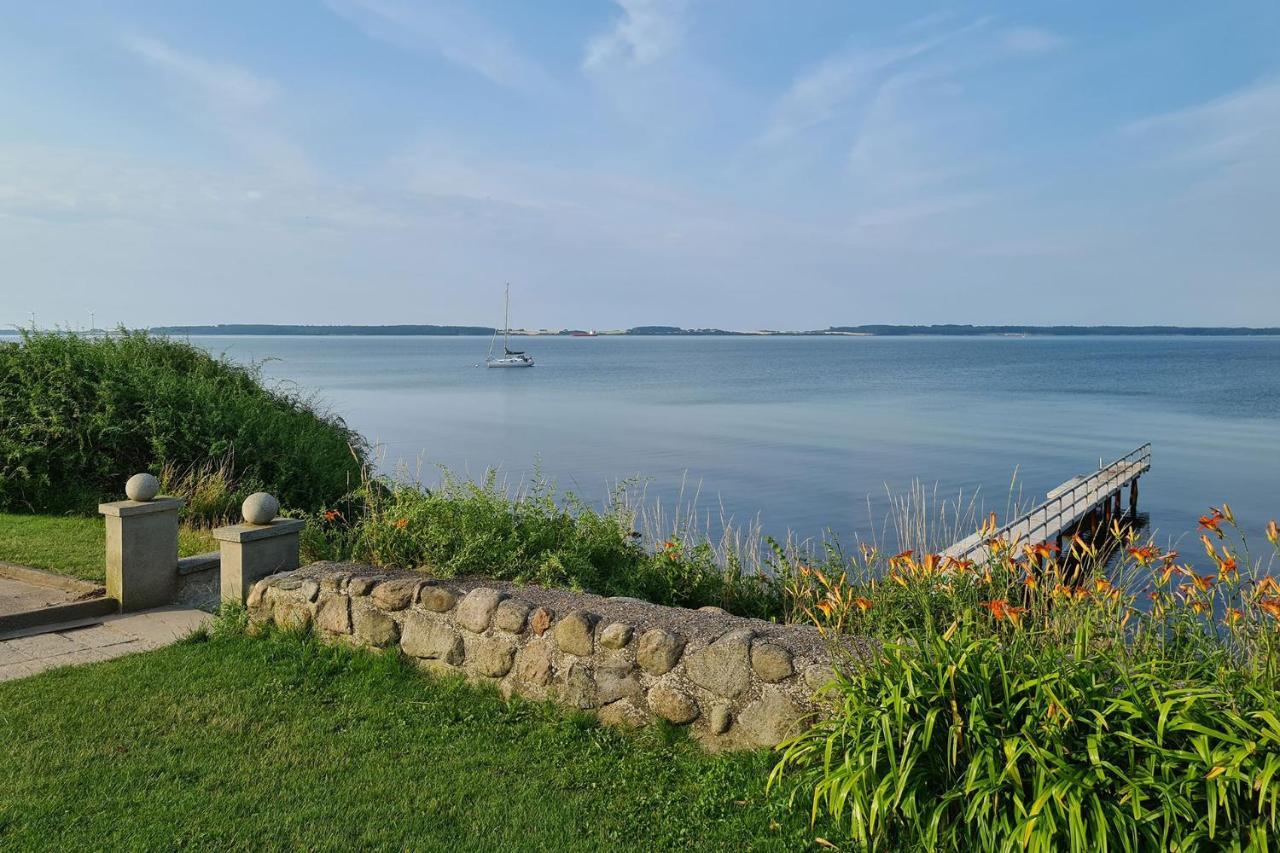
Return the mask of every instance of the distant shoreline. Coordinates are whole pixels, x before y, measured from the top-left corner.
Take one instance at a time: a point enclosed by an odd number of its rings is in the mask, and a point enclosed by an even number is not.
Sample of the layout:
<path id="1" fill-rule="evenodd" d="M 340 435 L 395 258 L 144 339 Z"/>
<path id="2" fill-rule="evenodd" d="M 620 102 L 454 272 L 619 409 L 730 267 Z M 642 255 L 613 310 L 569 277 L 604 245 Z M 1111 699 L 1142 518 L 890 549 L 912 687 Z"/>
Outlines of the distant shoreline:
<path id="1" fill-rule="evenodd" d="M 1280 327 L 1116 326 L 983 326 L 948 324 L 940 325 L 876 325 L 830 327 L 822 330 L 729 330 L 713 328 L 684 328 L 672 326 L 643 326 L 617 330 L 558 329 L 554 330 L 511 329 L 512 336 L 644 337 L 679 336 L 712 337 L 895 337 L 918 336 L 981 337 L 1184 336 L 1280 337 Z M 319 325 L 219 324 L 215 325 L 161 326 L 149 328 L 150 333 L 174 336 L 382 336 L 386 337 L 433 336 L 491 336 L 497 331 L 493 327 L 430 325 Z M 0 329 L 0 335 L 17 335 L 16 329 Z"/>

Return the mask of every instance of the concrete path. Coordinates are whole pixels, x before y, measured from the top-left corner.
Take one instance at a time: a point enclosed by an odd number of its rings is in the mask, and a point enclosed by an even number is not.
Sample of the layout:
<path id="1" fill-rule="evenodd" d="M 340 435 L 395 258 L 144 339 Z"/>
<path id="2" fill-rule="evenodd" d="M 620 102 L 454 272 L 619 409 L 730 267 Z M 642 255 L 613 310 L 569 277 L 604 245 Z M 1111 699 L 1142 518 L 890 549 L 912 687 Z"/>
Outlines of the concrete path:
<path id="1" fill-rule="evenodd" d="M 77 595 L 72 592 L 43 585 L 34 584 L 11 578 L 0 576 L 0 615 L 14 613 L 66 603 L 76 600 Z"/>
<path id="2" fill-rule="evenodd" d="M 101 618 L 99 623 L 82 627 L 68 627 L 61 630 L 52 625 L 43 633 L 0 641 L 0 682 L 24 677 L 57 667 L 98 662 L 130 654 L 156 649 L 171 644 L 211 621 L 213 615 L 201 610 L 175 606 Z"/>

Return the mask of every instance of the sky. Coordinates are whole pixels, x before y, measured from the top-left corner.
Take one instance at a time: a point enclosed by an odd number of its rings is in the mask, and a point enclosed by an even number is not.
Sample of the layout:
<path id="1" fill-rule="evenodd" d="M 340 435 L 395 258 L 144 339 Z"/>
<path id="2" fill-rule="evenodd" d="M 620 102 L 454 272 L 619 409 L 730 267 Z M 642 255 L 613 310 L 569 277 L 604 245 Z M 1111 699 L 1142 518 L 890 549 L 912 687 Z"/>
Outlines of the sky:
<path id="1" fill-rule="evenodd" d="M 223 0 L 213 3 L 0 0 L 0 324 L 88 326 L 227 323 L 500 324 L 504 281 L 512 284 L 513 326 L 614 328 L 645 324 L 790 329 L 873 323 L 1280 325 L 1280 2 L 1064 2 L 956 4 L 750 0 Z"/>

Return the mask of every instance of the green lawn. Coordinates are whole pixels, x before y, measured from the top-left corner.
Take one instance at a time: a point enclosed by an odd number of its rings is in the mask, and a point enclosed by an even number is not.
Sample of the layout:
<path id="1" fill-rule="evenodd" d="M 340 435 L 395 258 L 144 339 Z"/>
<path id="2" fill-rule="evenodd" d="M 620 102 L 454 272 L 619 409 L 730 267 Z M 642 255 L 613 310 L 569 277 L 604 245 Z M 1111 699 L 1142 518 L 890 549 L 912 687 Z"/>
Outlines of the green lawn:
<path id="1" fill-rule="evenodd" d="M 0 684 L 0 849 L 174 848 L 507 850 L 806 849 L 815 842 L 802 807 L 792 812 L 781 797 L 764 793 L 770 754 L 705 755 L 681 735 L 658 729 L 626 734 L 541 703 L 503 702 L 494 691 L 423 676 L 389 655 L 349 651 L 291 637 L 252 639 L 236 633 L 216 633 L 155 652 Z"/>
<path id="2" fill-rule="evenodd" d="M 104 579 L 105 527 L 102 517 L 35 515 L 0 513 L 0 560 L 101 583 Z M 183 526 L 179 535 L 179 552 L 184 556 L 216 550 L 216 543 L 206 530 L 193 529 Z"/>

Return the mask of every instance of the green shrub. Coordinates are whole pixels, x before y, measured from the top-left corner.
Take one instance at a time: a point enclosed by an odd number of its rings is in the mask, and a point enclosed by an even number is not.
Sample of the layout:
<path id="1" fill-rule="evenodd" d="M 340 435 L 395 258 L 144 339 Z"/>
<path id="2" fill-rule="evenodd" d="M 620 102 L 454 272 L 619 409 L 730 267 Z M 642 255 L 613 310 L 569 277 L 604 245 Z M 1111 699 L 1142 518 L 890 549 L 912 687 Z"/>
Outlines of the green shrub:
<path id="1" fill-rule="evenodd" d="M 347 500 L 311 517 L 302 544 L 307 559 L 349 559 L 405 568 L 418 567 L 438 577 L 478 575 L 494 579 L 570 587 L 601 594 L 633 596 L 658 603 L 690 607 L 713 605 L 743 615 L 778 619 L 783 613 L 781 584 L 762 569 L 746 573 L 735 554 L 723 555 L 689 529 L 663 542 L 656 551 L 648 549 L 636 527 L 635 509 L 616 499 L 599 512 L 570 494 L 558 497 L 553 487 L 537 477 L 529 488 L 514 496 L 500 486 L 492 472 L 480 483 L 461 480 L 446 472 L 439 488 L 429 491 L 412 484 L 370 481 Z"/>
<path id="2" fill-rule="evenodd" d="M 337 417 L 317 410 L 310 400 L 263 385 L 259 370 L 215 357 L 188 343 L 124 331 L 112 336 L 95 338 L 60 332 L 24 332 L 21 342 L 0 343 L 0 508 L 46 512 L 90 512 L 99 500 L 120 497 L 125 479 L 137 471 L 176 472 L 229 467 L 235 493 L 216 502 L 223 512 L 238 497 L 260 488 L 271 492 L 287 507 L 317 510 L 352 489 L 367 451 L 363 440 Z"/>

